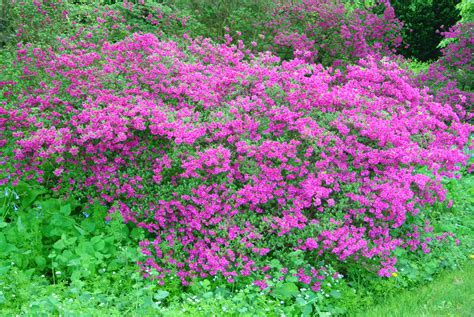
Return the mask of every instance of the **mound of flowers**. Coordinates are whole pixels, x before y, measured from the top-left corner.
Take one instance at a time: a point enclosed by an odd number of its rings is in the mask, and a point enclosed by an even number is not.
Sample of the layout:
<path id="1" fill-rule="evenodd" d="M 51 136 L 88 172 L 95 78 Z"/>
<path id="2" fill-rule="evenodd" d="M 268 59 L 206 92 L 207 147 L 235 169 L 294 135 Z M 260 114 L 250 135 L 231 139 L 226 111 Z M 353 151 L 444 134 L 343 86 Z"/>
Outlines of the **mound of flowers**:
<path id="1" fill-rule="evenodd" d="M 402 43 L 401 31 L 403 24 L 396 18 L 394 9 L 387 0 L 377 0 L 372 6 L 350 5 L 346 1 L 335 0 L 306 0 L 302 1 L 289 2 L 276 6 L 271 19 L 264 23 L 267 35 L 272 43 L 271 50 L 286 58 L 296 57 L 311 62 L 321 63 L 325 65 L 338 65 L 342 63 L 355 62 L 359 59 L 369 56 L 390 56 Z"/>
<path id="2" fill-rule="evenodd" d="M 431 64 L 427 71 L 420 74 L 419 79 L 422 84 L 430 87 L 431 93 L 435 96 L 435 100 L 439 102 L 453 104 L 460 118 L 471 121 L 474 117 L 473 107 L 474 101 L 474 74 L 474 66 L 472 58 L 474 47 L 474 23 L 458 23 L 442 34 L 448 43 L 441 51 L 442 55 L 437 61 Z"/>
<path id="3" fill-rule="evenodd" d="M 386 277 L 396 271 L 396 248 L 428 253 L 433 245 L 450 236 L 426 237 L 432 228 L 420 220 L 425 206 L 446 199 L 441 177 L 453 177 L 468 158 L 463 151 L 473 127 L 462 122 L 450 105 L 437 103 L 427 92 L 416 87 L 406 73 L 393 61 L 368 57 L 343 73 L 297 59 L 282 62 L 270 53 L 249 56 L 234 46 L 216 45 L 207 40 L 186 38 L 183 44 L 160 40 L 152 34 L 136 34 L 120 42 L 97 44 L 85 41 L 65 41 L 55 50 L 19 46 L 16 66 L 23 71 L 22 83 L 3 83 L 4 103 L 0 109 L 2 136 L 3 182 L 36 181 L 64 196 L 73 196 L 87 205 L 102 204 L 112 213 L 120 213 L 124 221 L 146 229 L 150 235 L 140 244 L 145 258 L 140 264 L 146 275 L 163 283 L 172 276 L 178 276 L 185 285 L 198 277 L 223 276 L 230 282 L 245 277 L 264 289 L 272 277 L 291 275 L 316 290 L 325 276 L 322 263 L 338 264 L 353 261 Z M 275 258 L 284 266 L 276 272 L 268 263 Z"/>

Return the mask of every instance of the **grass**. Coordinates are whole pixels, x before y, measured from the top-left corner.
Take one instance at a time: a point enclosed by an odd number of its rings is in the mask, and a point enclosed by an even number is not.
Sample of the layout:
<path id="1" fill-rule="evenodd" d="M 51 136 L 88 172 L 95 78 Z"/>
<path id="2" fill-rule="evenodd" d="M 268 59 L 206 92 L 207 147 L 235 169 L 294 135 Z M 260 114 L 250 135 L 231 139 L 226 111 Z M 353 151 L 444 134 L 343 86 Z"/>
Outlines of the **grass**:
<path id="1" fill-rule="evenodd" d="M 412 290 L 403 291 L 391 298 L 386 302 L 373 307 L 369 310 L 358 315 L 363 317 L 377 316 L 406 317 L 413 316 L 420 317 L 425 316 L 429 317 L 438 316 L 474 316 L 474 260 L 471 260 L 462 270 L 451 272 L 446 272 L 442 274 L 435 280 L 429 284 Z"/>

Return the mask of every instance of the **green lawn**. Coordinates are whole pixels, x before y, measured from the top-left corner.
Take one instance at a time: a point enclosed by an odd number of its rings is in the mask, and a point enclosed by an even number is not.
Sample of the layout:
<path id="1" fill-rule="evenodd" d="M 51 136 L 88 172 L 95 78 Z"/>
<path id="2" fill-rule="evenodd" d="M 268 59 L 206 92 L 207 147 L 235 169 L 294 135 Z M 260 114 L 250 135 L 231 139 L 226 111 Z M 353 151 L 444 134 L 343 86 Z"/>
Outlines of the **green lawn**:
<path id="1" fill-rule="evenodd" d="M 435 280 L 429 284 L 409 291 L 403 291 L 398 295 L 392 298 L 388 301 L 380 304 L 358 316 L 404 316 L 430 316 L 474 316 L 474 260 L 471 259 L 469 263 L 461 270 L 453 272 L 447 272 L 441 275 Z"/>

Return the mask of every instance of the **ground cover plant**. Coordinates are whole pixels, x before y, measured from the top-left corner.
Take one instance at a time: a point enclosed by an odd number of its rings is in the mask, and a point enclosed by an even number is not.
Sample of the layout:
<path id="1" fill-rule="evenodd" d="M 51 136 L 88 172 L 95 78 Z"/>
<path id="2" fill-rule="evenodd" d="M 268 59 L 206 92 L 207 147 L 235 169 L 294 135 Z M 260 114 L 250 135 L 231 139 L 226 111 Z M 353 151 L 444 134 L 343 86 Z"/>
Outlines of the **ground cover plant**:
<path id="1" fill-rule="evenodd" d="M 439 280 L 428 286 L 415 291 L 407 292 L 389 302 L 387 306 L 379 306 L 372 310 L 361 314 L 361 316 L 380 316 L 389 310 L 393 315 L 404 316 L 416 315 L 419 316 L 469 316 L 472 312 L 473 299 L 472 295 L 473 265 L 466 267 L 462 272 L 452 272 L 449 274 L 444 274 Z"/>
<path id="2" fill-rule="evenodd" d="M 269 30 L 259 43 L 233 29 L 211 39 L 198 36 L 216 28 L 176 5 L 126 1 L 94 7 L 72 2 L 28 1 L 31 11 L 12 1 L 14 38 L 1 55 L 10 62 L 2 65 L 0 124 L 2 206 L 0 228 L 0 273 L 6 280 L 0 298 L 7 312 L 68 313 L 88 308 L 92 314 L 192 314 L 305 315 L 350 314 L 397 290 L 423 283 L 445 268 L 456 268 L 472 251 L 472 131 L 469 112 L 472 101 L 469 84 L 472 48 L 470 23 L 463 22 L 445 36 L 451 38 L 439 60 L 417 76 L 404 66 L 411 63 L 394 54 L 401 41 L 401 24 L 387 0 L 369 6 L 325 1 L 286 2 L 255 15 L 267 17 L 254 25 Z M 52 24 L 57 38 L 38 31 Z M 30 287 L 40 290 L 31 299 Z M 283 45 L 290 51 L 282 55 Z"/>

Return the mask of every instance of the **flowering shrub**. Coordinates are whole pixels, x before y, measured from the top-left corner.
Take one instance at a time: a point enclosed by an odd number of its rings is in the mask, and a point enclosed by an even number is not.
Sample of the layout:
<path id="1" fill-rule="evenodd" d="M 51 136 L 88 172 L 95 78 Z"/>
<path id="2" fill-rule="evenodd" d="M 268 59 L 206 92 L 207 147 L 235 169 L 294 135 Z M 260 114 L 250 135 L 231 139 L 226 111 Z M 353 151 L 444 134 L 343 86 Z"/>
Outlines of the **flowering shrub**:
<path id="1" fill-rule="evenodd" d="M 351 7 L 343 1 L 321 0 L 305 0 L 301 2 L 293 2 L 277 6 L 271 20 L 264 25 L 270 30 L 268 35 L 273 41 L 273 50 L 277 51 L 284 58 L 298 57 L 310 62 L 317 62 L 326 65 L 338 64 L 342 61 L 354 62 L 370 55 L 389 55 L 403 42 L 400 33 L 403 24 L 396 18 L 394 10 L 388 1 L 384 0 L 378 1 L 372 6 L 368 8 L 356 6 Z"/>
<path id="2" fill-rule="evenodd" d="M 221 275 L 229 281 L 248 278 L 261 288 L 266 288 L 271 277 L 291 277 L 317 291 L 325 277 L 325 262 L 353 261 L 386 277 L 395 271 L 395 250 L 399 248 L 427 253 L 432 245 L 448 237 L 424 238 L 432 229 L 417 223 L 421 207 L 446 198 L 440 178 L 454 176 L 467 159 L 463 149 L 469 142 L 470 125 L 463 123 L 450 105 L 436 102 L 426 91 L 416 88 L 407 74 L 392 61 L 369 56 L 343 73 L 297 59 L 282 62 L 268 53 L 252 57 L 234 46 L 211 44 L 210 40 L 185 38 L 183 45 L 161 40 L 151 34 L 135 34 L 120 42 L 90 41 L 79 36 L 70 41 L 62 40 L 59 49 L 42 49 L 19 45 L 16 64 L 23 72 L 23 88 L 12 91 L 15 82 L 2 83 L 5 101 L 0 109 L 3 147 L 12 151 L 2 151 L 4 182 L 33 179 L 61 195 L 71 195 L 89 204 L 100 202 L 112 213 L 120 213 L 124 221 L 146 229 L 150 235 L 139 244 L 146 258 L 140 265 L 148 276 L 163 282 L 170 276 L 177 275 L 185 285 L 197 277 Z M 269 259 L 279 259 L 281 266 L 268 265 Z"/>
<path id="3" fill-rule="evenodd" d="M 113 5 L 99 6 L 80 4 L 69 1 L 53 1 L 43 0 L 25 1 L 13 0 L 9 6 L 9 28 L 13 29 L 14 40 L 9 41 L 13 44 L 18 43 L 34 43 L 38 46 L 48 47 L 55 44 L 58 38 L 72 37 L 71 40 L 76 38 L 80 35 L 84 36 L 90 41 L 118 41 L 138 31 L 155 33 L 159 36 L 178 34 L 182 34 L 189 18 L 175 11 L 173 7 L 153 2 L 135 1 L 113 1 Z"/>
<path id="4" fill-rule="evenodd" d="M 9 30 L 15 38 L 12 42 L 35 42 L 39 44 L 50 44 L 45 42 L 51 40 L 51 30 L 55 30 L 58 34 L 66 31 L 69 26 L 64 16 L 65 4 L 62 0 L 54 1 L 45 1 L 41 0 L 25 1 L 14 0 L 12 1 L 6 1 L 1 5 L 8 9 L 8 13 L 5 17 L 5 21 L 8 22 Z M 50 40 L 47 40 L 49 36 Z"/>
<path id="5" fill-rule="evenodd" d="M 422 83 L 430 87 L 438 102 L 449 103 L 453 105 L 461 118 L 472 119 L 472 106 L 474 103 L 474 88 L 472 83 L 474 82 L 474 67 L 472 62 L 472 58 L 474 43 L 473 29 L 474 23 L 465 22 L 456 24 L 447 32 L 442 32 L 448 44 L 441 50 L 442 54 L 439 60 L 431 64 L 427 72 L 421 74 L 419 77 Z"/>

